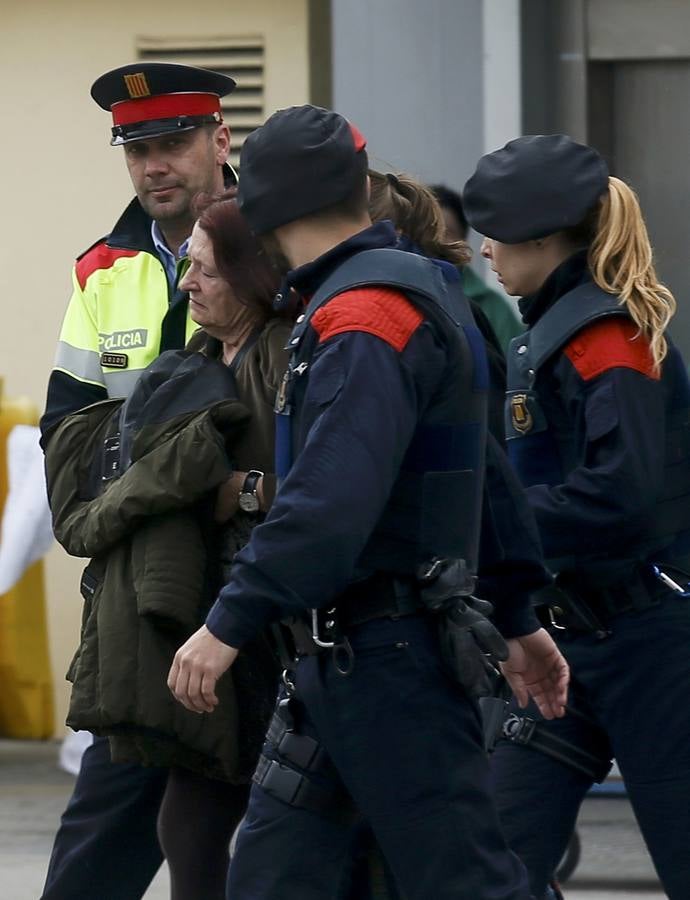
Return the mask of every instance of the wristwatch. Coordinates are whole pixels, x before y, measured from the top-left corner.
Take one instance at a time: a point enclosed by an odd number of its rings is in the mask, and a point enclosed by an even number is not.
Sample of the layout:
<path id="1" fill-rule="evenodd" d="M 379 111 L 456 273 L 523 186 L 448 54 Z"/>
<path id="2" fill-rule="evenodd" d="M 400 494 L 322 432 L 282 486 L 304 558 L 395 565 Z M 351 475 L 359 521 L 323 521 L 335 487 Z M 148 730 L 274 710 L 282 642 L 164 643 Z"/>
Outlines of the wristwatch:
<path id="1" fill-rule="evenodd" d="M 242 511 L 254 514 L 260 511 L 260 505 L 257 490 L 258 480 L 263 477 L 264 473 L 258 470 L 250 470 L 246 476 L 243 485 L 239 494 L 239 506 Z"/>

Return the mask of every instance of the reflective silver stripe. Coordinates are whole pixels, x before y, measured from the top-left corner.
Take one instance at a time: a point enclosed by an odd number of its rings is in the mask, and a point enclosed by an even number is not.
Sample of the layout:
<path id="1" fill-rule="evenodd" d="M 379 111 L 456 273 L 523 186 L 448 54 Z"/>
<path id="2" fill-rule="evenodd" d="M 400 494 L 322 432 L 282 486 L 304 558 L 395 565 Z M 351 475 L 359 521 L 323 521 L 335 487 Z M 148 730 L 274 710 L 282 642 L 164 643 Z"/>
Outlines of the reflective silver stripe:
<path id="1" fill-rule="evenodd" d="M 143 370 L 141 369 L 128 369 L 126 370 L 105 372 L 103 375 L 107 389 L 110 398 L 127 398 L 134 388 Z"/>
<path id="2" fill-rule="evenodd" d="M 102 385 L 104 381 L 103 374 L 100 364 L 100 357 L 97 352 L 78 348 L 64 341 L 58 341 L 54 367 L 64 371 L 78 379 Z"/>

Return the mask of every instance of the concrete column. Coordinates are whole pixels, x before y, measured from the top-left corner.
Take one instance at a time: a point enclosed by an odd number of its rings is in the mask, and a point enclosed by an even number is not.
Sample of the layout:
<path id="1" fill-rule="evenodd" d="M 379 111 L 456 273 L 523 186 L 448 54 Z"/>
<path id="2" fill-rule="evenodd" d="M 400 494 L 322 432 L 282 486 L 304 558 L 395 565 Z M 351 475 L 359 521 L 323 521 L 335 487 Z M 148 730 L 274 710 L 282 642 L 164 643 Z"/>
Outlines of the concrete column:
<path id="1" fill-rule="evenodd" d="M 520 0 L 482 0 L 483 62 L 484 150 L 489 152 L 502 146 L 508 141 L 520 135 L 522 118 L 521 79 Z"/>
<path id="2" fill-rule="evenodd" d="M 372 164 L 382 169 L 405 170 L 425 181 L 441 181 L 460 189 L 484 149 L 482 31 L 482 0 L 358 0 L 332 0 L 333 46 L 333 106 L 357 124 L 367 138 Z"/>

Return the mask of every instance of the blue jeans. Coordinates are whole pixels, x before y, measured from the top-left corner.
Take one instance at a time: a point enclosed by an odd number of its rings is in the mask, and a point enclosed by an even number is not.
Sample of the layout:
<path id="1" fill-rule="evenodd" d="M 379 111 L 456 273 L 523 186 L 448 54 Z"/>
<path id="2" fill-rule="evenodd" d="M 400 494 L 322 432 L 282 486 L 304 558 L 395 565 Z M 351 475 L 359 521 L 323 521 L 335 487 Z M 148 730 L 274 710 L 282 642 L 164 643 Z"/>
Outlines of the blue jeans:
<path id="1" fill-rule="evenodd" d="M 296 696 L 300 704 L 300 730 L 318 739 L 334 766 L 333 785 L 343 787 L 374 834 L 406 900 L 527 900 L 529 895 L 524 868 L 503 840 L 489 793 L 487 760 L 484 754 L 478 709 L 441 671 L 435 628 L 424 615 L 415 615 L 396 620 L 380 619 L 352 629 L 350 638 L 354 653 L 354 670 L 345 678 L 335 670 L 330 653 L 301 659 L 296 668 Z M 352 848 L 353 824 L 289 805 L 253 784 L 246 820 L 240 831 L 228 878 L 227 897 L 233 900 L 324 900 L 336 894 Z"/>
<path id="2" fill-rule="evenodd" d="M 673 900 L 686 900 L 690 895 L 690 718 L 688 707 L 690 691 L 690 602 L 670 596 L 644 612 L 620 614 L 612 621 L 612 635 L 601 642 L 590 636 L 564 637 L 554 634 L 570 665 L 577 689 L 575 704 L 592 718 L 592 724 L 571 715 L 545 724 L 551 732 L 584 747 L 593 739 L 608 745 L 619 766 L 641 831 L 667 896 Z M 592 782 L 587 777 L 533 749 L 501 741 L 492 756 L 492 773 L 500 816 L 508 841 L 527 866 L 534 896 L 543 897 L 549 879 L 564 852 L 576 820 L 579 807 Z M 533 707 L 528 714 L 539 718 Z"/>

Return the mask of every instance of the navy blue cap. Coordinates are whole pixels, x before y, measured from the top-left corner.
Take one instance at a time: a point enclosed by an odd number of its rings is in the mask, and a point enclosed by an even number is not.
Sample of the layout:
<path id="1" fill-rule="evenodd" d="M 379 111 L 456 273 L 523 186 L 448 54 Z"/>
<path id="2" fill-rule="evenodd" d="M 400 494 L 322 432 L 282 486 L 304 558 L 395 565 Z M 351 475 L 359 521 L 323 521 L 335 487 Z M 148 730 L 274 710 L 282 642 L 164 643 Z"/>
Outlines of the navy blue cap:
<path id="1" fill-rule="evenodd" d="M 240 156 L 240 173 L 238 203 L 249 225 L 256 234 L 264 234 L 280 226 L 333 205 L 346 198 L 356 187 L 359 179 L 365 176 L 359 155 L 367 144 L 358 130 L 342 116 L 335 112 L 311 105 L 305 105 L 280 110 L 272 115 L 265 124 L 251 133 L 244 142 Z"/>
<path id="2" fill-rule="evenodd" d="M 467 220 L 478 233 L 504 243 L 512 244 L 539 238 L 579 224 L 607 190 L 609 173 L 606 163 L 595 149 L 575 142 L 565 134 L 526 136 L 509 142 L 503 148 L 482 157 L 463 191 L 463 206 Z"/>
<path id="3" fill-rule="evenodd" d="M 229 76 L 201 68 L 177 64 L 142 61 L 117 68 L 100 76 L 91 87 L 91 95 L 100 107 L 112 111 L 113 123 L 111 144 L 118 145 L 137 140 L 144 140 L 173 132 L 185 131 L 207 123 L 222 123 L 220 99 L 234 90 L 236 82 Z"/>

